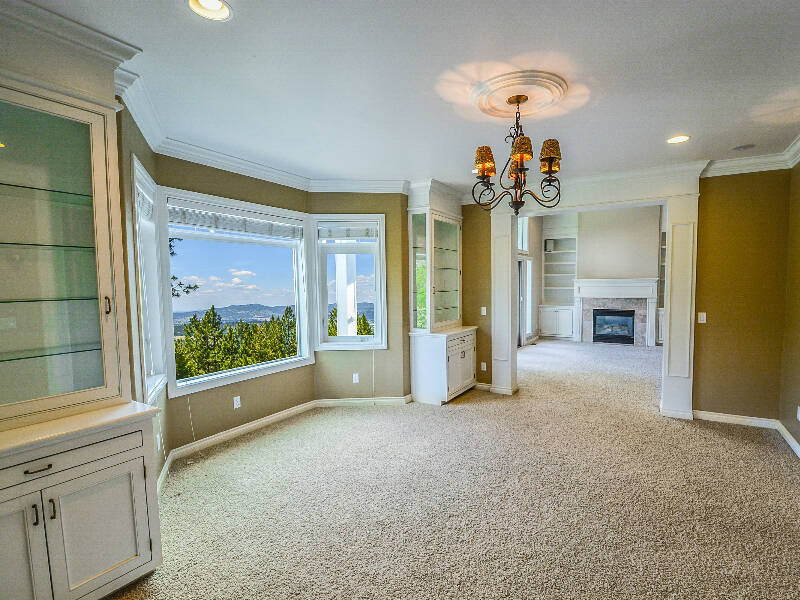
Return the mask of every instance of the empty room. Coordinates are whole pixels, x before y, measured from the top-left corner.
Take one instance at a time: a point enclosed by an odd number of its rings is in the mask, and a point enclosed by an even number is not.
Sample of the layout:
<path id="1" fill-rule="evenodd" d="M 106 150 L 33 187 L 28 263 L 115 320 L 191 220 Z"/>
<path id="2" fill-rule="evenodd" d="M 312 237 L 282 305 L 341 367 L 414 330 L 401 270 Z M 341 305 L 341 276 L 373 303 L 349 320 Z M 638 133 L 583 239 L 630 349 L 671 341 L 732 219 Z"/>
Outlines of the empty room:
<path id="1" fill-rule="evenodd" d="M 795 2 L 521 2 L 316 2 L 236 0 L 0 0 L 0 600 L 455 599 L 800 600 L 800 5 Z"/>

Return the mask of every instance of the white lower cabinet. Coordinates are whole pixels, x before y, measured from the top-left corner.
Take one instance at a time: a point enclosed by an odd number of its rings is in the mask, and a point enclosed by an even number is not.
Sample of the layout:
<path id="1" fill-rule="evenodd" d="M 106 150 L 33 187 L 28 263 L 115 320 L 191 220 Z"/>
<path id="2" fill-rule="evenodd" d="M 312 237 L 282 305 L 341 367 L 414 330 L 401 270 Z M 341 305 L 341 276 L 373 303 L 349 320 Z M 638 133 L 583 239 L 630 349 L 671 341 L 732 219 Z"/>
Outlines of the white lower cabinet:
<path id="1" fill-rule="evenodd" d="M 151 460 L 152 424 L 150 420 L 97 432 L 42 448 L 32 448 L 9 455 L 0 454 L 0 598 L 12 600 L 69 600 L 101 598 L 155 568 L 161 560 L 155 478 L 148 481 L 146 465 Z M 0 432 L 0 451 L 3 436 L 12 432 Z"/>
<path id="2" fill-rule="evenodd" d="M 573 307 L 547 306 L 539 306 L 540 324 L 540 335 L 548 337 L 572 337 L 573 333 L 573 317 L 574 311 Z"/>
<path id="3" fill-rule="evenodd" d="M 411 359 L 412 396 L 415 402 L 440 405 L 473 387 L 476 382 L 476 326 L 467 327 L 463 326 L 434 333 L 411 333 Z"/>

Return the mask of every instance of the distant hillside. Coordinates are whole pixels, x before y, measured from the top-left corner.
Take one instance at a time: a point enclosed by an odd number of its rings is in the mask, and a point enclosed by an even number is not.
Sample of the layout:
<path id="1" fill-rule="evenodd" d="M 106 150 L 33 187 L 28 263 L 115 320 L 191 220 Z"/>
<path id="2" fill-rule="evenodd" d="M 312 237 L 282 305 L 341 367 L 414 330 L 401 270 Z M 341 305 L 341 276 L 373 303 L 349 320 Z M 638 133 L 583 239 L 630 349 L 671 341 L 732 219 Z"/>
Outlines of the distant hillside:
<path id="1" fill-rule="evenodd" d="M 269 306 L 258 304 L 247 304 L 245 305 L 233 305 L 225 307 L 214 307 L 222 319 L 223 323 L 235 323 L 240 320 L 247 322 L 258 322 L 267 320 L 272 316 L 280 317 L 284 312 L 287 306 Z M 173 313 L 174 336 L 183 336 L 185 325 L 194 314 L 201 319 L 206 310 L 200 310 L 191 311 L 177 311 Z M 359 302 L 357 308 L 358 314 L 365 314 L 369 322 L 374 324 L 374 307 L 372 303 L 363 303 Z M 328 312 L 335 306 L 329 303 Z"/>

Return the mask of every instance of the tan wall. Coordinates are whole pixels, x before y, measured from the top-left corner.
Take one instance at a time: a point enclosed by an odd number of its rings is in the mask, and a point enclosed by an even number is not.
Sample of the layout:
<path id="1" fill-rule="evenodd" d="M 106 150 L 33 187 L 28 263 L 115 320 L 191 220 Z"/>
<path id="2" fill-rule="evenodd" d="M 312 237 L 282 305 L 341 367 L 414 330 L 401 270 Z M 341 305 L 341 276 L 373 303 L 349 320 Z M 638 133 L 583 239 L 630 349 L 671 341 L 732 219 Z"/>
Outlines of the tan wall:
<path id="1" fill-rule="evenodd" d="M 783 341 L 782 372 L 780 396 L 780 418 L 785 427 L 792 433 L 796 440 L 800 440 L 800 423 L 797 419 L 797 408 L 800 403 L 800 163 L 791 172 L 789 204 L 786 286 L 786 315 Z"/>
<path id="2" fill-rule="evenodd" d="M 403 396 L 410 393 L 408 281 L 407 196 L 399 194 L 314 194 L 151 152 L 129 112 L 124 111 L 118 116 L 121 190 L 123 205 L 129 207 L 125 222 L 130 222 L 131 191 L 131 153 L 135 153 L 159 185 L 166 186 L 299 211 L 341 213 L 382 213 L 386 214 L 388 351 L 333 351 L 316 353 L 316 364 L 256 378 L 168 400 L 164 392 L 155 403 L 162 409 L 155 423 L 156 435 L 161 434 L 164 442 L 158 454 L 161 467 L 170 450 L 189 443 L 316 398 Z M 242 408 L 233 411 L 233 395 L 241 396 Z M 358 370 L 361 384 L 352 384 L 352 370 Z"/>
<path id="3" fill-rule="evenodd" d="M 578 253 L 577 278 L 633 278 L 658 277 L 659 255 L 659 233 L 660 207 L 655 206 L 608 210 L 599 210 L 579 213 Z"/>
<path id="4" fill-rule="evenodd" d="M 396 194 L 312 193 L 309 197 L 309 213 L 385 213 L 386 242 L 387 320 L 388 349 L 371 351 L 328 351 L 316 353 L 315 377 L 317 398 L 340 398 L 399 397 L 410 394 L 409 290 L 407 196 Z M 359 383 L 352 383 L 353 372 L 359 372 Z"/>
<path id="5" fill-rule="evenodd" d="M 696 324 L 693 397 L 694 409 L 768 418 L 777 418 L 781 377 L 781 358 L 786 290 L 785 286 L 789 171 L 772 171 L 700 179 L 696 309 L 707 313 L 708 324 Z"/>
<path id="6" fill-rule="evenodd" d="M 477 326 L 476 369 L 478 382 L 488 384 L 492 382 L 491 299 L 491 215 L 476 205 L 464 205 L 462 209 L 462 246 L 463 250 L 462 265 L 462 284 L 463 324 Z M 484 305 L 487 309 L 487 316 L 481 316 L 480 309 Z M 480 365 L 484 361 L 487 366 L 487 371 L 481 371 Z"/>

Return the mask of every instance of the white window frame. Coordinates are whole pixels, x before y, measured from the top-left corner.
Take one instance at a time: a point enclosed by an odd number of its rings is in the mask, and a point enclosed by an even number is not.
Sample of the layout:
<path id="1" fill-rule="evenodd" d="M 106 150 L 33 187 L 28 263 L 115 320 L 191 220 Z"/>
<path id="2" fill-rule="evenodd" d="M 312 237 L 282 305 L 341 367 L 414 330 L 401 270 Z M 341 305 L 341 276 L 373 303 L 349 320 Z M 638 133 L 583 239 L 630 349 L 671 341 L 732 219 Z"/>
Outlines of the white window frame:
<path id="1" fill-rule="evenodd" d="M 318 279 L 316 294 L 316 351 L 337 350 L 364 350 L 387 349 L 386 270 L 385 231 L 385 214 L 372 214 L 323 214 L 313 215 L 312 221 L 313 229 L 313 241 L 316 246 L 316 261 L 315 268 Z M 375 321 L 373 336 L 337 336 L 336 341 L 330 341 L 327 335 L 328 316 L 327 263 L 327 255 L 332 253 L 337 254 L 370 254 L 374 255 L 376 291 L 374 311 Z M 358 224 L 361 223 L 378 224 L 378 240 L 374 245 L 361 242 L 329 244 L 321 244 L 318 240 L 318 226 L 345 224 Z"/>
<path id="2" fill-rule="evenodd" d="M 518 231 L 517 238 L 517 247 L 518 253 L 528 255 L 530 252 L 530 217 L 521 216 L 523 217 L 518 217 L 517 226 Z"/>
<path id="3" fill-rule="evenodd" d="M 163 284 L 160 236 L 161 231 L 158 210 L 158 186 L 135 155 L 132 158 L 133 186 L 133 238 L 135 298 L 132 306 L 141 308 L 136 312 L 138 332 L 138 350 L 141 360 L 140 381 L 146 403 L 153 404 L 167 384 L 167 357 L 168 353 L 162 320 L 164 312 L 163 303 Z M 155 280 L 147 271 L 145 261 L 155 261 Z M 142 225 L 145 220 L 153 224 L 154 235 L 150 235 Z M 160 351 L 160 357 L 153 353 L 154 346 Z M 154 322 L 159 326 L 153 327 Z"/>
<path id="4" fill-rule="evenodd" d="M 295 286 L 298 351 L 298 356 L 195 377 L 176 381 L 171 286 L 164 285 L 163 293 L 165 308 L 163 320 L 168 348 L 167 358 L 168 390 L 170 398 L 186 395 L 245 380 L 312 364 L 314 359 L 310 337 L 311 305 L 308 282 L 314 280 L 308 272 L 310 237 L 307 214 L 300 212 L 173 188 L 159 186 L 159 204 L 163 211 L 161 256 L 163 273 L 171 273 L 168 248 L 168 227 L 167 206 L 173 206 L 235 216 L 286 223 L 303 228 L 303 241 L 285 243 L 296 248 L 295 262 L 296 274 Z M 167 283 L 168 275 L 161 279 Z"/>

